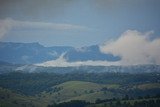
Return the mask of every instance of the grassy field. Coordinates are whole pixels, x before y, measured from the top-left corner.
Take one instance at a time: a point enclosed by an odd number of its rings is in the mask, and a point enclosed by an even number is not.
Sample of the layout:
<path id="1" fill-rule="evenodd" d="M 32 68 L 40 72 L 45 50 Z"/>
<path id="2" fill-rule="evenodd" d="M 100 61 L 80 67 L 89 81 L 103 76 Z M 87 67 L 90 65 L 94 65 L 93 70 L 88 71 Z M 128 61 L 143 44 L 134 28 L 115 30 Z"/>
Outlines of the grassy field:
<path id="1" fill-rule="evenodd" d="M 142 90 L 146 90 L 155 88 L 159 88 L 160 90 L 160 83 L 145 83 L 147 84 L 142 84 L 137 86 L 137 88 L 141 89 Z"/>
<path id="2" fill-rule="evenodd" d="M 100 98 L 102 99 L 111 98 L 115 97 L 114 93 L 110 92 L 103 92 L 102 89 L 105 88 L 109 88 L 109 89 L 113 88 L 115 89 L 119 87 L 119 85 L 117 84 L 108 85 L 92 83 L 92 82 L 75 81 L 68 81 L 70 82 L 66 82 L 56 86 L 52 87 L 53 89 L 52 91 L 48 92 L 44 92 L 40 95 L 42 100 L 48 101 L 48 103 L 52 103 L 54 102 L 58 103 L 72 100 L 84 100 L 90 102 L 95 102 L 96 99 Z"/>

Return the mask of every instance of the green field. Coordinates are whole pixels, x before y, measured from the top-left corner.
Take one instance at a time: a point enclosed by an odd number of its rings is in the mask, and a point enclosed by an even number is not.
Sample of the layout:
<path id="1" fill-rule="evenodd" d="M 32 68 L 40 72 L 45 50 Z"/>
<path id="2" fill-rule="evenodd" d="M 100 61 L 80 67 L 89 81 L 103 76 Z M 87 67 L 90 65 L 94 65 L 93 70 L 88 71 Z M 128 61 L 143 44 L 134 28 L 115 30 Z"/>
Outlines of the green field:
<path id="1" fill-rule="evenodd" d="M 160 84 L 158 83 L 148 83 L 144 84 L 141 84 L 136 87 L 142 90 L 147 90 L 155 88 L 159 88 L 160 90 Z"/>
<path id="2" fill-rule="evenodd" d="M 108 85 L 94 83 L 90 82 L 76 81 L 68 81 L 70 82 L 66 82 L 59 85 L 54 86 L 52 91 L 48 92 L 43 92 L 41 95 L 43 100 L 47 100 L 50 103 L 56 102 L 57 103 L 73 100 L 84 100 L 90 102 L 96 102 L 94 101 L 98 98 L 104 99 L 108 98 L 117 97 L 111 92 L 105 92 L 105 93 L 100 89 L 107 88 L 111 88 L 109 89 L 113 88 L 115 89 L 119 87 L 120 86 L 115 84 L 111 85 L 108 84 Z"/>

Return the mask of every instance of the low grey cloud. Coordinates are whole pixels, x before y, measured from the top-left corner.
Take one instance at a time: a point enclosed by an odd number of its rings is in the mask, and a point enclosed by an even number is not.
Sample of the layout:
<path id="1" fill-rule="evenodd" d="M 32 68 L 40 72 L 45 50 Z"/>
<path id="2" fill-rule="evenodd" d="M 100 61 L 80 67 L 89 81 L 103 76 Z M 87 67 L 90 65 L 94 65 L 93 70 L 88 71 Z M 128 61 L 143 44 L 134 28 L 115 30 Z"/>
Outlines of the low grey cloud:
<path id="1" fill-rule="evenodd" d="M 119 62 L 111 62 L 98 60 L 94 61 L 92 60 L 82 61 L 68 62 L 64 57 L 65 53 L 63 53 L 58 59 L 44 62 L 43 63 L 35 64 L 37 66 L 52 67 L 73 67 L 77 66 L 75 67 L 82 66 L 106 66 L 115 65 L 119 65 Z"/>

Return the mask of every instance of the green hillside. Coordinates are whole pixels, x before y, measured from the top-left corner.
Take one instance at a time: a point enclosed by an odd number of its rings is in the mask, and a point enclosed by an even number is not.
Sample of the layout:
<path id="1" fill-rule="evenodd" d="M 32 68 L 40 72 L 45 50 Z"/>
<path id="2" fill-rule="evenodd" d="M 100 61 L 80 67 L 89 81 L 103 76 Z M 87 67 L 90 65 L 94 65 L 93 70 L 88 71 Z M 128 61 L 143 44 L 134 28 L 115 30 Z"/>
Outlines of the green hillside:
<path id="1" fill-rule="evenodd" d="M 94 83 L 90 82 L 76 81 L 68 81 L 70 82 L 66 82 L 59 85 L 54 86 L 49 92 L 44 92 L 41 94 L 36 96 L 42 100 L 47 101 L 48 101 L 49 104 L 51 104 L 55 102 L 58 103 L 73 100 L 84 100 L 90 102 L 95 102 L 95 100 L 99 98 L 102 99 L 117 97 L 114 93 L 107 91 L 105 92 L 101 89 L 106 88 L 111 89 L 111 88 L 115 89 L 119 87 L 120 86 L 115 84 L 111 85 L 107 85 Z M 120 94 L 118 95 L 119 97 L 121 96 Z"/>
<path id="2" fill-rule="evenodd" d="M 159 83 L 152 83 L 148 84 L 144 83 L 137 85 L 126 85 L 110 84 L 99 84 L 90 82 L 78 81 L 70 81 L 54 86 L 50 91 L 44 92 L 39 95 L 39 98 L 49 104 L 57 103 L 66 102 L 73 100 L 84 100 L 87 102 L 89 102 L 94 103 L 97 99 L 101 99 L 101 100 L 105 99 L 120 98 L 124 97 L 127 93 L 130 97 L 130 94 L 132 97 L 144 96 L 149 94 L 148 92 L 152 93 L 154 95 L 157 93 L 159 93 L 160 87 L 158 87 L 159 85 Z M 140 86 L 147 86 L 147 88 L 145 90 L 140 88 Z M 132 96 L 133 94 L 136 96 Z"/>
<path id="3" fill-rule="evenodd" d="M 160 83 L 145 83 L 147 84 L 142 84 L 137 86 L 137 88 L 141 89 L 142 90 L 147 90 L 155 88 L 159 88 L 160 90 Z"/>
<path id="4" fill-rule="evenodd" d="M 5 107 L 24 107 L 22 106 L 31 107 L 44 107 L 48 105 L 49 104 L 64 102 L 67 102 L 71 100 L 84 100 L 90 102 L 95 102 L 98 98 L 103 99 L 117 97 L 111 92 L 103 92 L 102 88 L 115 89 L 119 87 L 119 85 L 117 84 L 107 85 L 94 83 L 90 82 L 76 81 L 69 81 L 55 86 L 49 91 L 45 91 L 41 93 L 34 96 L 28 96 L 20 94 L 18 94 L 7 89 L 0 88 L 0 98 L 1 98 L 0 102 L 0 106 Z M 120 94 L 119 96 L 121 96 Z"/>
<path id="5" fill-rule="evenodd" d="M 158 95 L 157 97 L 145 98 L 138 99 L 134 99 L 130 100 L 132 99 L 125 100 L 121 99 L 117 99 L 110 101 L 105 102 L 97 104 L 91 104 L 88 106 L 85 107 L 159 107 L 160 105 L 160 98 Z"/>
<path id="6" fill-rule="evenodd" d="M 7 89 L 1 88 L 0 89 L 0 107 L 42 107 L 43 102 L 42 105 L 39 100 L 35 99 L 34 97 L 22 95 L 21 94 L 17 94 Z"/>
<path id="7" fill-rule="evenodd" d="M 68 101 L 75 100 L 83 100 L 87 102 L 95 103 L 98 99 L 103 100 L 108 99 L 119 98 L 123 98 L 127 93 L 129 96 L 133 94 L 132 93 L 138 97 L 139 96 L 142 94 L 143 95 L 147 95 L 149 91 L 151 94 L 155 95 L 157 90 L 159 94 L 160 87 L 160 83 L 146 83 L 129 85 L 109 84 L 101 84 L 89 82 L 81 81 L 69 81 L 58 85 L 54 86 L 50 89 L 41 93 L 37 94 L 34 96 L 27 96 L 23 94 L 18 93 L 8 90 L 9 89 L 0 88 L 0 107 L 47 107 L 47 105 L 51 105 L 55 103 L 70 102 Z"/>

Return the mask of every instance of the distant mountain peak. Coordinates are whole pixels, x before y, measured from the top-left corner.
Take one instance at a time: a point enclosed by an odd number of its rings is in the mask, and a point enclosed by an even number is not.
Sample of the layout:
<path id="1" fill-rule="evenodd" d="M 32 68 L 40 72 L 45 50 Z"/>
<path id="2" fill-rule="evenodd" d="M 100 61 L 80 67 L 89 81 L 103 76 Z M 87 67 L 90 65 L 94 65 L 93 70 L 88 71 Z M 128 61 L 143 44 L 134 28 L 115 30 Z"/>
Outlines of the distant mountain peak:
<path id="1" fill-rule="evenodd" d="M 48 61 L 54 60 L 58 59 L 64 52 L 63 58 L 67 61 L 71 62 L 78 61 L 97 61 L 95 60 L 102 61 L 116 61 L 120 60 L 120 58 L 119 56 L 115 56 L 111 54 L 107 54 L 101 53 L 101 52 L 98 45 L 86 46 L 80 48 L 76 48 L 68 46 L 59 46 L 45 47 L 37 42 L 29 43 L 23 43 L 5 42 L 0 42 L 0 60 L 13 63 L 32 64 L 38 63 L 42 63 Z"/>

